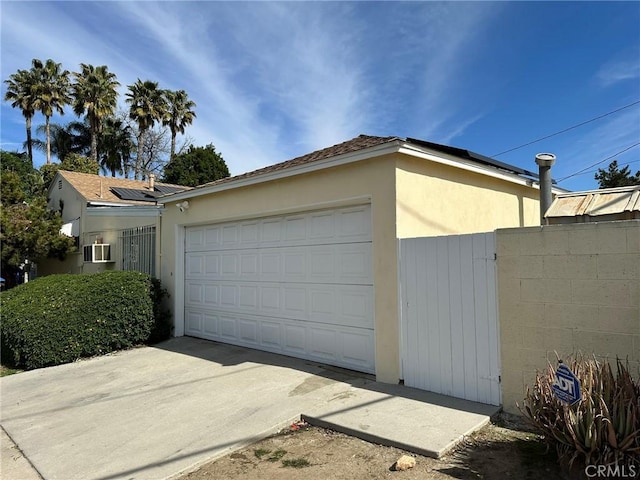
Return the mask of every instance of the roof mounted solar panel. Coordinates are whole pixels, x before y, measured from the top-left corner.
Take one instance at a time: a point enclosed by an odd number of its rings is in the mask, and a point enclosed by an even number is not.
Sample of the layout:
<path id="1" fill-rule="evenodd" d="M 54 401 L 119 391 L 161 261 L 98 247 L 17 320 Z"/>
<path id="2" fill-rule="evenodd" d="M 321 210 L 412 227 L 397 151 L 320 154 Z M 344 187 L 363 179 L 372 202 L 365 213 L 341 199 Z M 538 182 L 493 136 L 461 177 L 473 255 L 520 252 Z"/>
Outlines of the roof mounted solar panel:
<path id="1" fill-rule="evenodd" d="M 185 190 L 187 188 L 183 187 L 167 185 L 162 185 L 156 184 L 155 187 L 156 192 L 158 192 L 163 195 L 165 195 Z"/>
<path id="2" fill-rule="evenodd" d="M 155 202 L 158 196 L 158 193 L 145 190 L 132 189 L 119 187 L 111 187 L 111 191 L 121 199 L 131 201 Z"/>
<path id="3" fill-rule="evenodd" d="M 516 174 L 532 178 L 537 180 L 539 176 L 538 174 L 494 159 L 468 150 L 450 146 L 438 144 L 417 139 L 407 138 L 407 142 L 411 143 L 445 153 L 455 155 L 482 164 Z"/>

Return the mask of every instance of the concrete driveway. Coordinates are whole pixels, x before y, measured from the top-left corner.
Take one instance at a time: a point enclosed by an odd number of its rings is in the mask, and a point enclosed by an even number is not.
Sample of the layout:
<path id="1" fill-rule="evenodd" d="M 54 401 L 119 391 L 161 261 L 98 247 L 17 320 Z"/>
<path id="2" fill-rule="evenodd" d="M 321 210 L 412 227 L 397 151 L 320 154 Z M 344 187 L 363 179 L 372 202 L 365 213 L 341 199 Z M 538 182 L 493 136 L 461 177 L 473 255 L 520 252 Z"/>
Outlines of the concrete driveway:
<path id="1" fill-rule="evenodd" d="M 407 389 L 403 398 L 367 377 L 297 359 L 185 337 L 173 339 L 156 347 L 146 347 L 60 366 L 26 372 L 0 379 L 1 396 L 0 423 L 38 472 L 47 480 L 102 479 L 165 479 L 189 470 L 197 465 L 251 443 L 289 424 L 304 414 L 330 426 L 345 422 L 345 430 L 356 435 L 361 426 L 372 439 L 394 444 L 398 443 L 370 424 L 392 422 L 392 431 L 418 431 L 430 438 L 444 435 L 443 447 L 486 422 L 496 408 Z M 426 398 L 437 411 L 419 412 Z M 425 418 L 437 419 L 435 428 L 419 424 Z M 402 422 L 402 412 L 408 409 L 411 415 Z M 413 438 L 417 443 L 426 441 L 422 438 Z"/>

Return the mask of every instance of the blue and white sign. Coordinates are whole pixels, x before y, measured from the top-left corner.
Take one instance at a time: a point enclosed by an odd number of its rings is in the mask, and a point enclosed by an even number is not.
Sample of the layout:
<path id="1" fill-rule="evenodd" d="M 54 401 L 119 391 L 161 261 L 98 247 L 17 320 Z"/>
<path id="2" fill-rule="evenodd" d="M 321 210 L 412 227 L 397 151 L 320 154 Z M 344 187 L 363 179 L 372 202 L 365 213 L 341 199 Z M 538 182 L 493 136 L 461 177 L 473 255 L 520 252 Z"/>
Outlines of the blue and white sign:
<path id="1" fill-rule="evenodd" d="M 573 405 L 581 399 L 581 391 L 580 382 L 573 372 L 564 364 L 560 364 L 556 371 L 556 379 L 552 387 L 552 389 L 555 394 L 560 400 Z"/>

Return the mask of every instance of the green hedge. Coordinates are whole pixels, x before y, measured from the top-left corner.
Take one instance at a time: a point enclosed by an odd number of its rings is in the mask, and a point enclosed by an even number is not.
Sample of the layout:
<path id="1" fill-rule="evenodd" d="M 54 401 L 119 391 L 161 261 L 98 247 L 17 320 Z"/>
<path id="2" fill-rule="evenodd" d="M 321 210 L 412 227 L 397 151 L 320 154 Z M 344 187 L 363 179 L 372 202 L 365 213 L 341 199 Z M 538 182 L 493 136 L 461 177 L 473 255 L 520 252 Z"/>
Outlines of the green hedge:
<path id="1" fill-rule="evenodd" d="M 162 291 L 157 282 L 144 273 L 114 271 L 95 274 L 69 275 L 54 275 L 40 278 L 2 293 L 0 297 L 1 316 L 0 331 L 3 364 L 30 369 L 71 362 L 83 357 L 95 356 L 145 343 L 151 338 L 157 341 L 169 335 L 167 314 L 160 310 Z"/>

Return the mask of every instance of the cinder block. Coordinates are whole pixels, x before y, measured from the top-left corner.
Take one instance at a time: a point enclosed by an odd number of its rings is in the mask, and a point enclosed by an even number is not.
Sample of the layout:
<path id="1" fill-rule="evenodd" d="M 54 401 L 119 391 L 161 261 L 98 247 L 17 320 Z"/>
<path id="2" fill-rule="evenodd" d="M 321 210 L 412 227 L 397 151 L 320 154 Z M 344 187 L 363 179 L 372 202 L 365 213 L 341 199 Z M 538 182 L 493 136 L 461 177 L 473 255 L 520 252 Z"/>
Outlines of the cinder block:
<path id="1" fill-rule="evenodd" d="M 596 255 L 591 254 L 587 255 L 561 255 L 545 256 L 543 263 L 544 278 L 569 279 L 573 278 L 586 279 L 593 279 L 597 278 L 597 268 Z"/>
<path id="2" fill-rule="evenodd" d="M 519 246 L 519 253 L 522 255 L 560 255 L 569 253 L 569 231 L 563 228 L 547 227 L 545 229 L 531 232 L 527 235 L 523 236 Z"/>
<path id="3" fill-rule="evenodd" d="M 550 303 L 571 303 L 572 297 L 572 292 L 570 280 L 560 279 L 551 279 L 546 278 L 542 279 L 521 279 L 521 290 L 520 295 L 523 302 Z"/>
<path id="4" fill-rule="evenodd" d="M 603 224 L 598 224 L 596 230 L 598 249 L 598 253 L 604 254 L 609 253 L 627 253 L 627 241 L 626 228 L 619 228 L 621 225 Z"/>
<path id="5" fill-rule="evenodd" d="M 598 308 L 597 323 L 588 329 L 606 332 L 618 333 L 636 335 L 640 335 L 640 309 L 637 307 L 600 306 Z"/>
<path id="6" fill-rule="evenodd" d="M 519 369 L 508 369 L 501 372 L 501 386 L 503 390 L 516 390 L 522 387 L 524 383 L 524 379 L 523 372 Z"/>
<path id="7" fill-rule="evenodd" d="M 523 325 L 529 325 L 533 326 L 538 325 L 545 325 L 544 304 L 528 303 L 518 302 L 520 303 L 499 303 L 499 310 L 500 326 L 513 325 L 519 328 Z"/>
<path id="8" fill-rule="evenodd" d="M 524 396 L 524 392 L 520 389 L 508 390 L 504 389 L 502 397 L 503 406 L 503 410 L 508 413 L 516 415 L 522 415 L 515 403 L 522 404 L 522 400 Z"/>
<path id="9" fill-rule="evenodd" d="M 496 233 L 496 250 L 498 258 L 509 256 L 515 256 L 519 255 L 519 242 L 521 241 L 521 237 L 526 234 L 512 230 L 508 231 L 498 230 Z"/>
<path id="10" fill-rule="evenodd" d="M 524 346 L 523 341 L 523 329 L 521 325 L 514 322 L 507 321 L 503 321 L 503 317 L 501 315 L 500 330 L 500 343 L 506 345 L 510 345 L 514 347 L 522 348 Z"/>
<path id="11" fill-rule="evenodd" d="M 547 333 L 543 338 L 543 344 L 547 354 L 547 358 L 549 358 L 549 352 L 564 352 L 573 350 L 575 342 L 574 341 L 574 335 L 575 329 L 564 327 L 552 328 L 554 327 L 547 327 Z"/>
<path id="12" fill-rule="evenodd" d="M 576 279 L 571 281 L 572 287 L 572 303 L 578 304 L 595 305 L 611 305 L 630 306 L 630 291 L 629 287 L 631 280 L 578 280 Z"/>
<path id="13" fill-rule="evenodd" d="M 565 304 L 547 304 L 545 307 L 545 315 L 546 325 L 550 327 L 560 327 L 572 329 L 595 329 L 599 325 L 598 312 L 597 307 L 589 305 Z"/>
<path id="14" fill-rule="evenodd" d="M 591 228 L 574 228 L 568 232 L 569 246 L 569 250 L 571 254 L 595 254 L 599 253 L 598 244 L 598 238 L 595 229 L 595 225 Z"/>
<path id="15" fill-rule="evenodd" d="M 507 344 L 501 344 L 501 353 L 502 371 L 510 370 L 533 371 L 540 368 L 544 368 L 546 364 L 546 351 L 537 349 L 525 348 Z"/>
<path id="16" fill-rule="evenodd" d="M 630 335 L 588 331 L 578 331 L 574 333 L 576 350 L 588 355 L 594 354 L 612 358 L 618 357 L 623 358 L 627 357 L 632 358 L 633 352 L 634 336 Z"/>
<path id="17" fill-rule="evenodd" d="M 537 278 L 543 278 L 543 262 L 545 257 L 537 255 L 533 256 L 527 256 L 524 255 L 517 257 L 516 265 L 518 278 L 524 279 Z"/>
<path id="18" fill-rule="evenodd" d="M 597 256 L 597 279 L 636 279 L 640 278 L 640 254 L 603 254 Z"/>
<path id="19" fill-rule="evenodd" d="M 640 222 L 636 222 L 634 226 L 626 228 L 627 242 L 627 253 L 640 253 Z"/>
<path id="20" fill-rule="evenodd" d="M 631 281 L 629 284 L 629 305 L 631 306 L 640 307 L 640 281 Z"/>
<path id="21" fill-rule="evenodd" d="M 521 283 L 519 279 L 515 278 L 508 278 L 502 275 L 498 275 L 498 285 L 497 292 L 499 305 L 507 304 L 521 303 L 520 291 L 521 289 L 520 285 Z"/>

